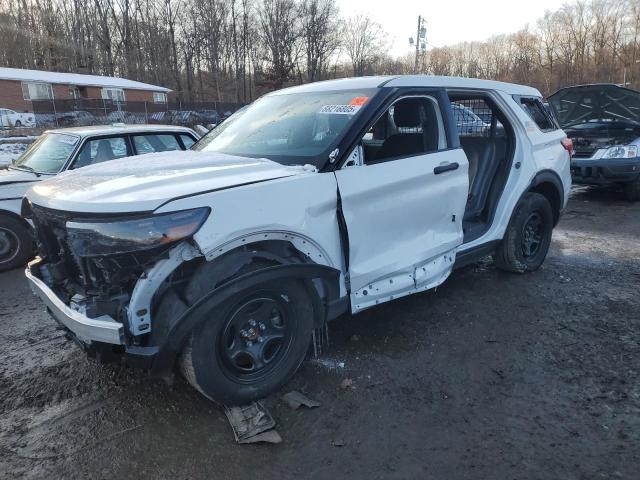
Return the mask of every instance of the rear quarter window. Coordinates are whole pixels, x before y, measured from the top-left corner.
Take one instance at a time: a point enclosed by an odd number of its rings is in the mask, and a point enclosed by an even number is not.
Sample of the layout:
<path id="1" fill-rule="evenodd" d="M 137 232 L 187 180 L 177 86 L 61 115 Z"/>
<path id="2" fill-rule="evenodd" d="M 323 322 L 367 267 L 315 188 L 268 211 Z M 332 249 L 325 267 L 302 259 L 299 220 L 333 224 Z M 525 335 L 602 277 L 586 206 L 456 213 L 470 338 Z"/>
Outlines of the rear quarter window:
<path id="1" fill-rule="evenodd" d="M 542 132 L 548 132 L 556 130 L 559 128 L 551 113 L 547 109 L 539 98 L 531 97 L 514 97 L 515 100 L 525 112 L 535 123 Z"/>

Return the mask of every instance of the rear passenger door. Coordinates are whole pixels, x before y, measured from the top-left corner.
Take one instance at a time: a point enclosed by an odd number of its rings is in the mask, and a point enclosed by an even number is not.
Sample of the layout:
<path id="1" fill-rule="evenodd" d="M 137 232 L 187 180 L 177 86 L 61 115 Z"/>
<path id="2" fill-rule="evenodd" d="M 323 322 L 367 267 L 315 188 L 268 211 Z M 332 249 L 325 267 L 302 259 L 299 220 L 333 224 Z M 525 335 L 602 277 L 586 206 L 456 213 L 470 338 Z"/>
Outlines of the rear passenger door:
<path id="1" fill-rule="evenodd" d="M 457 247 L 463 242 L 462 222 L 468 191 L 468 161 L 460 148 L 449 148 L 444 122 L 450 107 L 445 95 L 434 91 L 398 98 L 380 117 L 374 121 L 343 167 L 335 172 L 349 241 L 349 271 L 352 306 L 354 312 L 400 296 L 431 288 L 443 282 L 452 270 Z"/>

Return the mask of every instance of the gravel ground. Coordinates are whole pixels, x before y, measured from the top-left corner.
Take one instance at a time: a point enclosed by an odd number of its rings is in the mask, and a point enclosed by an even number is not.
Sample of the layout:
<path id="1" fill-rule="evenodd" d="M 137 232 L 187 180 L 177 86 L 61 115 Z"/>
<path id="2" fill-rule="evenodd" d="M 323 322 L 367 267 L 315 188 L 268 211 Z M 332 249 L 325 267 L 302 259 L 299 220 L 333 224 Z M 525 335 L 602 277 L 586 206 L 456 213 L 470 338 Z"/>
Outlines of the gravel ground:
<path id="1" fill-rule="evenodd" d="M 556 479 L 637 479 L 640 466 L 640 203 L 626 203 L 619 194 L 580 188 L 575 193 L 554 235 L 552 250 L 542 270 L 529 275 L 512 275 L 496 270 L 489 259 L 458 271 L 437 291 L 405 298 L 331 324 L 332 345 L 326 356 L 346 362 L 341 372 L 307 364 L 286 388 L 300 390 L 323 404 L 318 409 L 292 411 L 275 395 L 265 401 L 277 421 L 283 444 L 236 446 L 225 415 L 180 380 L 170 389 L 141 372 L 99 365 L 89 360 L 57 330 L 30 292 L 19 270 L 0 275 L 0 431 L 0 478 L 166 478 L 197 479 L 285 478 Z"/>

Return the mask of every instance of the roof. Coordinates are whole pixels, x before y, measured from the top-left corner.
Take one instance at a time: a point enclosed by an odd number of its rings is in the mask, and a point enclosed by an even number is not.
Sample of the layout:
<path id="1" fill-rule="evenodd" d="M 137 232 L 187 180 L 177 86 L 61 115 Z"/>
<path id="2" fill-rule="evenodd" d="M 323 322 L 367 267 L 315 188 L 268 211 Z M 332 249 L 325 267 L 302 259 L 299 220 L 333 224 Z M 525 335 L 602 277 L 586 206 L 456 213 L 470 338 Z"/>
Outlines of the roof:
<path id="1" fill-rule="evenodd" d="M 132 125 L 111 125 L 83 126 L 48 130 L 44 133 L 61 133 L 72 134 L 80 136 L 98 135 L 121 134 L 142 133 L 151 131 L 156 132 L 185 132 L 194 133 L 192 129 L 185 127 L 166 125 L 145 125 L 136 124 Z"/>
<path id="2" fill-rule="evenodd" d="M 349 78 L 317 82 L 289 88 L 272 93 L 271 95 L 294 93 L 304 93 L 324 91 L 332 91 L 389 87 L 432 87 L 459 88 L 502 91 L 514 95 L 522 95 L 541 96 L 540 92 L 535 88 L 527 86 L 496 81 L 472 78 L 441 76 L 417 75 L 406 75 L 404 76 L 376 76 Z"/>
<path id="3" fill-rule="evenodd" d="M 152 85 L 123 78 L 81 74 L 22 69 L 8 68 L 1 67 L 0 70 L 0 79 L 4 80 L 27 81 L 32 81 L 59 84 L 65 84 L 85 86 L 111 87 L 136 90 L 146 90 L 160 92 L 170 92 L 171 90 L 164 87 Z"/>

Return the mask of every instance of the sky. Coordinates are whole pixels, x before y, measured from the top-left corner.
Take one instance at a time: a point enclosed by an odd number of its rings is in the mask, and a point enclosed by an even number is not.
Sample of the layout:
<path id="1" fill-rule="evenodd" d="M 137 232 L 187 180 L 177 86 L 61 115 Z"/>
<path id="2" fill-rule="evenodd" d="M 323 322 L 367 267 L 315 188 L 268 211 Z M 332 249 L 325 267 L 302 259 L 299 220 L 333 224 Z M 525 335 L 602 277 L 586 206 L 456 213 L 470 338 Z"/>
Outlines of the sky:
<path id="1" fill-rule="evenodd" d="M 426 17 L 428 48 L 454 44 L 466 41 L 484 40 L 495 34 L 515 32 L 528 24 L 534 27 L 537 19 L 543 16 L 545 11 L 559 9 L 565 1 L 561 0 L 438 0 L 434 1 L 402 0 L 336 0 L 341 12 L 345 17 L 365 13 L 382 25 L 387 33 L 393 55 L 402 55 L 410 51 L 408 38 L 416 35 L 418 16 Z"/>

